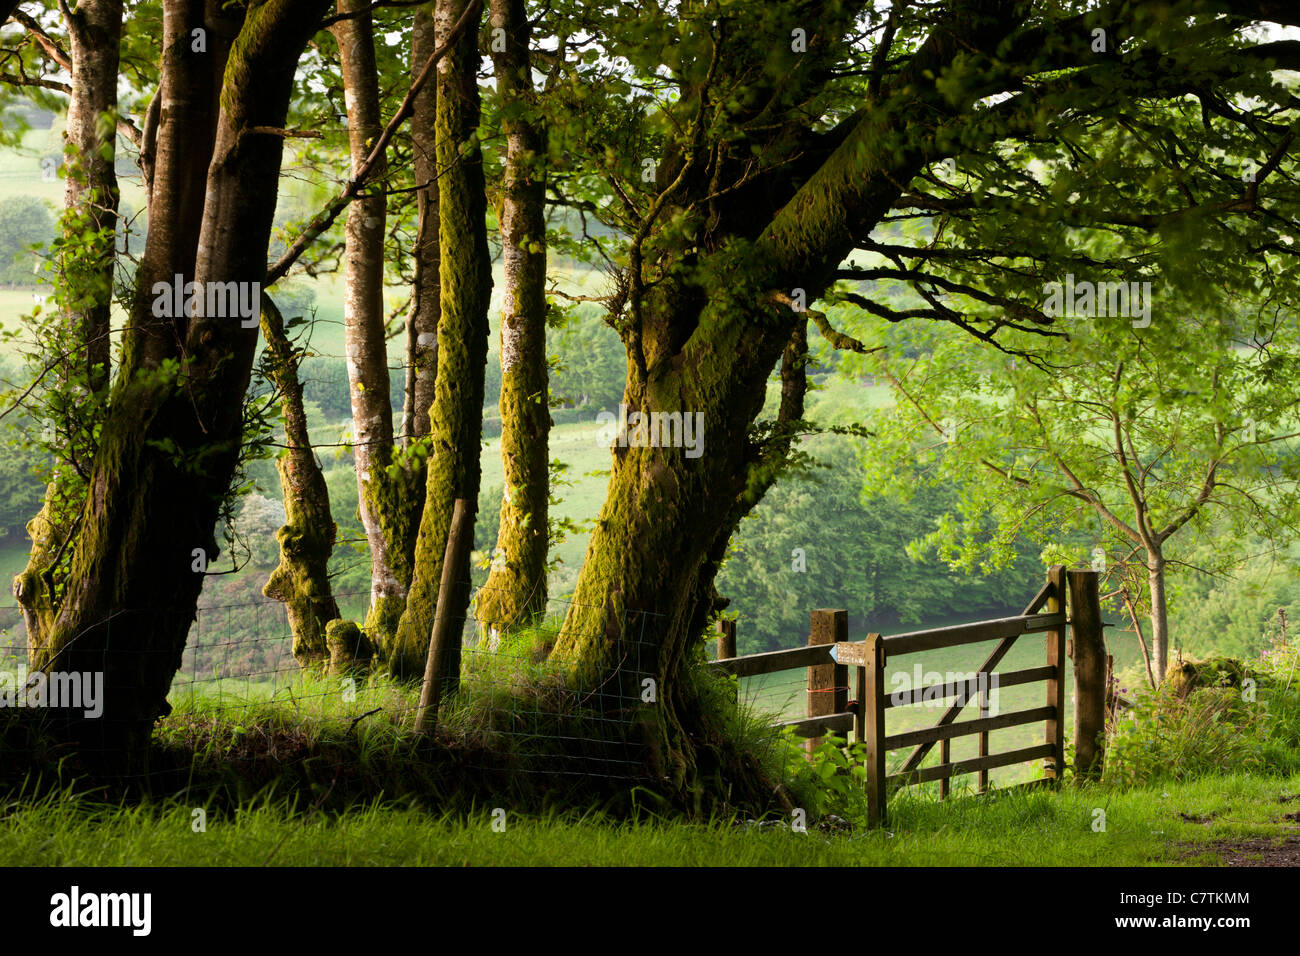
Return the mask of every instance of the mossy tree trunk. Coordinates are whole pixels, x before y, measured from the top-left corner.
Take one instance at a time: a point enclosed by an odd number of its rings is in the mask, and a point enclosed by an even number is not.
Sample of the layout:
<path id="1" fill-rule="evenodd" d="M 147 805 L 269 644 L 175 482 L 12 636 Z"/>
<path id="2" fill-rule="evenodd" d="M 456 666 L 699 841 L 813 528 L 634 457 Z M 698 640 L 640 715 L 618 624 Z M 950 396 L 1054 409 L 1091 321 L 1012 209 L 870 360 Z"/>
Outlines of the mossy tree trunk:
<path id="1" fill-rule="evenodd" d="M 153 721 L 168 711 L 166 696 L 180 661 L 203 581 L 203 567 L 217 555 L 214 528 L 238 461 L 242 441 L 243 407 L 258 335 L 237 316 L 198 314 L 171 325 L 178 360 L 149 362 L 146 310 L 131 315 L 121 370 L 114 385 L 89 481 L 89 489 L 62 602 L 47 644 L 36 663 L 45 670 L 103 672 L 104 706 L 100 719 L 88 721 L 79 710 L 58 714 L 88 754 L 129 770 L 143 762 Z M 190 268 L 196 282 L 263 282 L 282 152 L 281 137 L 261 130 L 284 128 L 297 60 L 328 5 L 322 0 L 271 0 L 248 9 L 226 63 L 212 157 L 207 169 L 201 225 Z M 185 122 L 169 123 L 165 116 L 159 128 L 158 154 L 183 158 Z M 171 28 L 196 11 L 183 3 L 167 4 Z M 159 209 L 161 178 L 155 179 L 150 213 L 165 220 L 173 213 Z M 197 56 L 186 45 L 176 52 L 183 63 Z M 147 304 L 148 286 L 136 299 Z"/>
<path id="2" fill-rule="evenodd" d="M 414 572 L 415 546 L 424 503 L 430 410 L 433 398 L 437 356 L 437 334 L 440 312 L 436 137 L 437 83 L 426 83 L 413 100 L 410 130 L 417 205 L 417 235 L 412 251 L 414 266 L 410 309 L 406 318 L 405 381 L 399 445 L 395 439 L 384 483 L 372 483 L 369 503 L 378 520 L 378 530 L 384 537 L 388 567 L 397 586 L 373 598 L 364 630 L 386 659 L 390 654 Z M 437 48 L 432 2 L 416 8 L 412 35 L 411 76 L 413 83 Z"/>
<path id="3" fill-rule="evenodd" d="M 529 48 L 531 32 L 523 0 L 491 0 L 490 23 L 504 38 L 504 49 L 492 51 L 507 149 L 503 193 L 499 218 L 505 277 L 500 340 L 501 381 L 500 410 L 502 423 L 501 452 L 504 469 L 504 491 L 491 574 L 477 601 L 477 617 L 495 633 L 529 621 L 547 607 L 546 564 L 548 549 L 549 458 L 548 444 L 550 424 L 546 343 L 545 159 L 546 143 L 544 120 L 534 93 Z"/>
<path id="4" fill-rule="evenodd" d="M 68 407 L 49 410 L 60 419 L 55 429 L 61 459 L 47 488 L 41 510 L 27 525 L 32 545 L 26 570 L 14 581 L 14 592 L 24 610 L 30 658 L 35 658 L 46 643 L 57 607 L 57 576 L 72 535 L 84 491 L 76 471 L 93 453 L 93 438 L 99 405 L 111 377 L 110 331 L 119 191 L 115 169 L 117 92 L 123 10 L 121 0 L 85 0 L 66 14 L 73 77 L 65 131 L 66 187 L 61 227 L 65 244 L 56 259 L 60 310 L 50 348 L 67 353 L 56 389 L 67 397 Z"/>
<path id="5" fill-rule="evenodd" d="M 703 659 L 699 639 L 716 607 L 714 584 L 719 559 L 740 518 L 757 502 L 799 412 L 793 382 L 783 424 L 759 425 L 768 379 L 780 358 L 800 351 L 796 331 L 810 316 L 789 306 L 790 300 L 812 303 L 826 291 L 840 262 L 878 224 L 919 170 L 942 155 L 936 141 L 940 126 L 959 122 L 979 91 L 971 88 L 957 101 L 936 89 L 935 78 L 958 57 L 994 49 L 1023 13 L 1018 4 L 992 1 L 959 7 L 952 21 L 939 25 L 876 98 L 824 136 L 802 127 L 796 110 L 782 123 L 768 112 L 762 118 L 763 155 L 797 157 L 754 174 L 742 159 L 729 166 L 724 145 L 704 145 L 710 81 L 697 88 L 696 117 L 657 165 L 656 198 L 630 244 L 626 307 L 615 320 L 629 355 L 624 401 L 631 411 L 702 415 L 702 446 L 692 458 L 684 447 L 615 447 L 605 503 L 596 521 L 570 609 L 553 652 L 587 688 L 601 687 L 613 707 L 640 707 L 647 718 L 650 759 L 667 787 L 689 802 L 719 798 L 733 784 L 732 798 L 758 795 L 764 786 L 754 766 L 737 763 L 721 729 L 713 725 L 690 677 L 690 662 Z M 798 103 L 803 83 L 817 83 L 819 45 L 839 27 L 826 24 L 808 39 L 807 58 L 782 78 L 781 102 Z M 642 705 L 643 678 L 656 681 L 656 700 Z M 716 74 L 711 85 L 727 90 L 731 77 Z"/>
<path id="6" fill-rule="evenodd" d="M 396 505 L 393 487 L 394 438 L 383 297 L 386 208 L 385 180 L 386 160 L 381 157 L 372 175 L 371 187 L 350 204 L 345 227 L 344 272 L 344 313 L 346 358 L 352 414 L 352 452 L 358 488 L 359 512 L 371 559 L 371 616 L 382 623 L 391 613 L 391 603 L 401 608 L 409 578 L 401 551 L 385 528 L 393 516 L 384 513 Z M 368 156 L 382 129 L 373 23 L 368 0 L 338 0 L 338 13 L 347 17 L 330 27 L 338 44 L 345 93 L 350 159 L 354 173 Z"/>
<path id="7" fill-rule="evenodd" d="M 281 560 L 262 590 L 265 595 L 285 603 L 292 636 L 293 655 L 303 670 L 317 668 L 331 658 L 326 638 L 326 624 L 341 617 L 328 576 L 328 566 L 336 541 L 337 528 L 332 517 L 328 489 L 310 441 L 299 373 L 299 355 L 286 335 L 283 318 L 270 295 L 263 294 L 261 326 L 269 354 L 272 378 L 280 392 L 287 448 L 276 459 L 286 513 L 286 522 L 276 533 Z"/>
<path id="8" fill-rule="evenodd" d="M 431 417 L 425 499 L 416 546 L 414 575 L 404 611 L 388 656 L 389 669 L 400 678 L 422 677 L 434 617 L 453 505 L 458 497 L 476 504 L 480 480 L 480 445 L 492 278 L 486 232 L 485 181 L 477 135 L 479 114 L 477 30 L 467 30 L 437 66 L 436 158 L 438 171 L 441 317 L 439 322 L 436 383 Z M 439 0 L 435 9 L 436 39 L 440 46 L 469 5 L 469 0 Z M 443 692 L 452 691 L 459 673 L 459 645 L 448 656 Z M 455 573 L 464 581 L 470 577 L 469 557 Z M 449 611 L 458 619 L 467 610 L 463 605 Z M 468 587 L 460 592 L 468 599 Z"/>

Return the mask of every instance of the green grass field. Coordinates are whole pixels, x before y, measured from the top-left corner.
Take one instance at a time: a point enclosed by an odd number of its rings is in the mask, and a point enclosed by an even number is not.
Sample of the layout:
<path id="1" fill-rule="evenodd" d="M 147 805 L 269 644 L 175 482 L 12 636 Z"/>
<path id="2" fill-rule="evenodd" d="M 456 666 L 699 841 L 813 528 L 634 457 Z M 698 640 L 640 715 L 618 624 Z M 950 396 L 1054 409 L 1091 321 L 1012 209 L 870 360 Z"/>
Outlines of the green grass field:
<path id="1" fill-rule="evenodd" d="M 706 866 L 1099 866 L 1212 865 L 1223 862 L 1216 844 L 1250 838 L 1281 841 L 1292 829 L 1280 816 L 1300 800 L 1300 778 L 1233 776 L 1121 793 L 1095 789 L 960 797 L 942 803 L 920 796 L 901 797 L 892 802 L 887 828 L 839 834 L 737 825 L 735 820 L 696 825 L 677 822 L 616 823 L 593 816 L 526 817 L 489 807 L 466 818 L 376 805 L 337 816 L 296 812 L 274 801 L 255 802 L 231 815 L 207 814 L 202 831 L 196 831 L 197 807 L 178 802 L 164 806 L 104 807 L 76 798 L 52 799 L 0 816 L 0 865 L 81 866 L 376 866 L 574 866 L 595 865 Z M 1103 810 L 1105 830 L 1094 828 Z"/>

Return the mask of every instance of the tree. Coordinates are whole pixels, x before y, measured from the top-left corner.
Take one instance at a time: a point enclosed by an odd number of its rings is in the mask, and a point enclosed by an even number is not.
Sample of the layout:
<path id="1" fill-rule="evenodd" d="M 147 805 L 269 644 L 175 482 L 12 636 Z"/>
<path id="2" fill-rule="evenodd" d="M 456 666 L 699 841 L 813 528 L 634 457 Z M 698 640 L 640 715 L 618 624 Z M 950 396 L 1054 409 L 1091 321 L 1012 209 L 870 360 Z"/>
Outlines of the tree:
<path id="1" fill-rule="evenodd" d="M 157 119 L 156 148 L 149 200 L 149 228 L 118 369 L 87 481 L 87 493 L 67 567 L 52 589 L 37 588 L 38 569 L 31 568 L 17 579 L 14 589 L 27 610 L 32 592 L 45 593 L 51 604 L 31 653 L 34 668 L 104 672 L 103 719 L 87 722 L 77 711 L 63 715 L 70 731 L 88 750 L 120 769 L 141 763 L 153 721 L 168 710 L 165 697 L 181 657 L 208 561 L 217 555 L 213 530 L 238 464 L 243 440 L 243 409 L 257 341 L 256 322 L 197 301 L 193 310 L 154 309 L 176 274 L 206 290 L 214 283 L 235 283 L 235 290 L 259 288 L 267 274 L 266 256 L 283 143 L 282 135 L 298 57 L 326 9 L 322 0 L 271 0 L 249 9 L 211 14 L 200 1 L 170 0 L 164 6 L 162 97 L 170 106 Z M 198 50 L 194 30 L 204 30 L 207 42 Z"/>
<path id="2" fill-rule="evenodd" d="M 326 629 L 329 622 L 341 617 L 330 583 L 328 569 L 338 534 L 331 511 L 329 488 L 311 445 L 299 371 L 301 355 L 289 341 L 283 317 L 270 295 L 263 296 L 260 326 L 266 339 L 269 374 L 281 394 L 286 447 L 276 461 L 283 495 L 282 526 L 274 532 L 280 555 L 279 563 L 265 585 L 262 593 L 286 604 L 293 641 L 293 655 L 303 669 L 318 665 L 327 658 Z"/>
<path id="3" fill-rule="evenodd" d="M 1070 7 L 994 0 L 952 0 L 939 8 L 842 4 L 812 8 L 797 3 L 696 5 L 683 17 L 646 4 L 633 29 L 607 20 L 589 25 L 609 56 L 624 55 L 635 72 L 622 89 L 574 94 L 613 199 L 626 240 L 610 310 L 629 357 L 624 404 L 640 413 L 701 415 L 706 453 L 688 458 L 685 448 L 622 440 L 614 450 L 610 482 L 555 654 L 589 685 L 618 689 L 619 707 L 639 699 L 620 663 L 630 650 L 622 622 L 645 611 L 658 623 L 639 649 L 659 684 L 648 737 L 669 785 L 697 795 L 718 766 L 740 794 L 755 776 L 718 745 L 687 672 L 716 603 L 713 584 L 728 538 L 771 481 L 773 449 L 798 422 L 785 413 L 758 423 L 766 380 L 808 320 L 836 345 L 855 347 L 813 304 L 829 293 L 854 249 L 882 250 L 901 260 L 928 305 L 902 312 L 858 293 L 853 304 L 886 320 L 935 319 L 961 326 L 987 342 L 1010 325 L 1051 329 L 1034 289 L 1069 259 L 1033 237 L 1053 220 L 1132 232 L 1135 244 L 1157 246 L 1188 217 L 1186 194 L 1172 183 L 1181 170 L 1196 208 L 1232 221 L 1219 240 L 1237 251 L 1283 240 L 1276 222 L 1241 215 L 1265 206 L 1276 213 L 1273 171 L 1289 160 L 1293 141 L 1286 122 L 1259 127 L 1268 109 L 1286 111 L 1289 94 L 1275 87 L 1270 68 L 1293 58 L 1290 48 L 1245 37 L 1244 19 L 1291 16 L 1253 3 L 1106 4 L 1079 14 Z M 1000 143 L 1082 156 L 1094 124 L 1121 111 L 1140 132 L 1098 180 L 1158 179 L 1171 187 L 1144 194 L 1140 215 L 1113 185 L 1092 194 L 1071 190 L 1024 204 L 1007 185 L 1017 179 L 1032 196 L 1033 168 L 1004 166 Z M 1187 172 L 1181 148 L 1173 156 L 1163 147 L 1170 135 L 1186 134 L 1194 157 L 1208 139 L 1237 157 L 1269 157 L 1250 186 L 1220 166 Z M 891 242 L 876 231 L 900 216 L 933 217 L 951 208 L 971 223 L 924 246 Z M 940 170 L 947 158 L 974 164 L 968 189 L 950 191 Z M 1250 121 L 1222 96 L 1258 96 Z M 1180 117 L 1202 114 L 1212 117 L 1199 136 Z M 793 398 L 800 384 L 784 360 L 781 379 Z M 998 316 L 959 305 L 998 304 Z"/>
<path id="4" fill-rule="evenodd" d="M 413 579 L 398 627 L 387 656 L 389 670 L 401 677 L 422 676 L 433 622 L 454 501 L 464 497 L 476 512 L 480 477 L 479 444 L 482 426 L 483 376 L 487 353 L 488 317 L 492 280 L 486 230 L 485 180 L 477 134 L 480 104 L 476 75 L 479 56 L 476 33 L 470 29 L 454 40 L 447 55 L 437 64 L 437 145 L 441 312 L 439 322 L 435 394 L 431 408 L 426 495 L 417 538 Z M 466 15 L 479 9 L 474 0 L 439 0 L 434 13 L 439 48 L 451 37 L 454 25 Z M 459 646 L 448 657 L 443 693 L 451 694 L 459 677 Z M 469 555 L 457 574 L 461 581 L 469 582 Z M 464 616 L 465 606 L 451 608 L 452 617 Z"/>
<path id="5" fill-rule="evenodd" d="M 889 466 L 913 460 L 918 453 L 918 426 L 940 445 L 929 480 L 962 486 L 961 519 L 950 514 L 930 540 L 954 564 L 1002 564 L 1013 536 L 1029 533 L 1046 545 L 1063 532 L 1097 528 L 1089 557 L 1124 588 L 1125 573 L 1137 558 L 1145 579 L 1155 680 L 1164 679 L 1170 646 L 1166 576 L 1184 537 L 1205 537 L 1219 518 L 1218 537 L 1241 538 L 1251 531 L 1270 538 L 1273 550 L 1283 548 L 1296 533 L 1300 506 L 1290 424 L 1300 397 L 1300 341 L 1293 321 L 1265 307 L 1232 317 L 1226 301 L 1207 318 L 1180 316 L 1174 292 L 1162 296 L 1161 314 L 1132 319 L 1128 316 L 1063 316 L 1057 324 L 1070 338 L 1054 347 L 1050 367 L 997 354 L 972 355 L 964 342 L 937 328 L 929 355 L 884 365 L 899 395 L 900 410 L 884 440 L 866 455 L 868 488 L 892 487 Z M 1242 556 L 1220 545 L 1209 563 L 1216 569 L 1228 568 Z"/>
<path id="6" fill-rule="evenodd" d="M 547 376 L 546 332 L 547 326 L 545 227 L 545 181 L 546 141 L 544 120 L 534 92 L 529 48 L 531 30 L 523 0 L 493 0 L 489 20 L 496 38 L 492 46 L 500 101 L 499 110 L 507 144 L 500 221 L 506 284 L 500 333 L 502 453 L 505 480 L 492 571 L 478 598 L 477 619 L 495 632 L 527 622 L 546 609 L 549 499 L 548 439 L 551 422 Z"/>
<path id="7" fill-rule="evenodd" d="M 803 641 L 811 607 L 847 607 L 853 634 L 930 625 L 946 615 L 971 618 L 981 612 L 1016 613 L 1041 571 L 1035 556 L 1022 545 L 1020 559 L 1000 573 L 972 578 L 932 559 L 911 556 L 900 543 L 923 537 L 954 502 L 950 490 L 921 482 L 921 468 L 901 462 L 898 470 L 910 497 L 880 495 L 863 501 L 863 476 L 857 461 L 860 441 L 830 435 L 810 443 L 808 453 L 817 463 L 808 473 L 785 477 L 739 525 L 719 577 L 718 590 L 728 598 L 727 613 L 739 616 L 738 645 L 742 654 L 785 648 Z"/>
<path id="8" fill-rule="evenodd" d="M 40 261 L 38 254 L 32 251 L 32 246 L 48 244 L 55 236 L 54 222 L 44 201 L 31 196 L 11 196 L 0 200 L 0 283 L 16 286 L 34 286 L 38 280 L 37 271 Z"/>

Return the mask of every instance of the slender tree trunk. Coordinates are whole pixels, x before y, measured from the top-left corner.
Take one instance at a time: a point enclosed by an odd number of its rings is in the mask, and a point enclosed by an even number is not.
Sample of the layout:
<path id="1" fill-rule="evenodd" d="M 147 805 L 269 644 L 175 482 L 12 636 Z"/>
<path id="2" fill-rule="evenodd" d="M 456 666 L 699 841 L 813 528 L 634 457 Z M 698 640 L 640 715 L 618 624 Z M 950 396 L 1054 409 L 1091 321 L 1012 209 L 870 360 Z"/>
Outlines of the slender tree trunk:
<path id="1" fill-rule="evenodd" d="M 327 485 L 311 445 L 303 402 L 303 387 L 298 375 L 299 357 L 286 335 L 282 315 L 268 294 L 263 296 L 261 326 L 271 358 L 273 379 L 281 394 L 287 447 L 277 460 L 287 519 L 276 535 L 280 550 L 280 562 L 262 590 L 265 595 L 285 603 L 292 636 L 294 657 L 304 670 L 326 663 L 330 655 L 326 639 L 326 625 L 341 616 L 328 577 L 328 565 L 336 540 L 336 525 L 332 518 Z"/>
<path id="2" fill-rule="evenodd" d="M 487 240 L 484 173 L 476 133 L 479 117 L 477 30 L 468 30 L 437 66 L 437 151 L 441 263 L 440 268 L 441 315 L 438 334 L 438 366 L 432 410 L 426 493 L 416 547 L 415 574 L 389 657 L 389 667 L 398 677 L 422 677 L 434 617 L 454 499 L 463 498 L 476 504 L 480 480 L 480 447 L 490 297 L 492 280 Z M 434 14 L 439 45 L 469 5 L 469 0 L 439 0 Z M 448 654 L 443 689 L 449 695 L 459 678 L 459 644 Z M 470 573 L 468 557 L 456 574 L 467 581 Z M 465 606 L 448 609 L 457 619 L 465 615 Z M 468 599 L 468 587 L 460 592 Z"/>
<path id="3" fill-rule="evenodd" d="M 439 231 L 436 141 L 437 83 L 427 83 L 415 98 L 410 125 L 418 216 L 417 237 L 412 253 L 414 261 L 414 279 L 411 292 L 411 308 L 407 318 L 406 379 L 402 432 L 409 446 L 413 440 L 427 435 L 430 429 L 429 412 L 433 401 L 437 359 L 437 334 L 441 308 L 439 294 Z M 416 77 L 437 47 L 432 2 L 417 7 L 412 35 L 411 76 Z M 423 480 L 421 476 L 417 509 L 423 504 Z"/>
<path id="4" fill-rule="evenodd" d="M 1152 627 L 1152 649 L 1154 658 L 1155 678 L 1157 682 L 1162 682 L 1165 678 L 1168 666 L 1169 647 L 1168 614 L 1165 580 L 1165 570 L 1166 564 L 1162 553 L 1159 549 L 1149 552 L 1147 565 L 1151 604 L 1150 619 Z"/>
<path id="5" fill-rule="evenodd" d="M 258 336 L 239 316 L 205 314 L 203 309 L 189 321 L 181 343 L 185 362 L 154 371 L 142 366 L 142 350 L 129 351 L 114 388 L 89 482 L 89 491 L 64 599 L 39 665 L 41 669 L 103 674 L 103 713 L 91 720 L 78 710 L 59 714 L 88 754 L 130 771 L 143 765 L 152 722 L 169 711 L 165 698 L 180 662 L 202 585 L 205 562 L 216 556 L 214 528 L 222 501 L 227 497 L 242 443 L 243 406 Z M 328 5 L 322 0 L 270 0 L 249 8 L 229 56 L 193 273 L 197 283 L 234 282 L 247 290 L 263 281 L 282 151 L 282 138 L 252 128 L 284 128 L 298 58 Z M 159 156 L 185 147 L 171 139 L 184 127 L 164 122 L 160 128 Z"/>
<path id="6" fill-rule="evenodd" d="M 547 608 L 546 563 L 548 548 L 549 460 L 548 443 L 550 424 L 546 347 L 545 159 L 546 149 L 544 122 L 534 94 L 529 53 L 531 33 L 523 0 L 492 0 L 489 19 L 493 28 L 504 31 L 505 49 L 493 53 L 507 146 L 504 191 L 500 222 L 505 281 L 500 337 L 501 381 L 501 452 L 504 469 L 504 491 L 492 571 L 476 605 L 479 620 L 496 632 L 527 621 Z"/>
<path id="7" fill-rule="evenodd" d="M 54 337 L 53 349 L 67 349 L 72 366 L 58 371 L 63 389 L 83 388 L 92 395 L 87 420 L 79 427 L 69 427 L 62 437 L 70 459 L 92 457 L 96 404 L 108 387 L 111 371 L 111 315 L 119 193 L 115 169 L 117 86 L 122 26 L 122 0 L 85 0 L 67 15 L 72 66 L 71 93 L 65 130 L 67 170 L 62 231 L 67 242 L 58 258 L 64 329 Z M 15 580 L 12 588 L 24 611 L 30 661 L 39 658 L 58 606 L 56 573 L 75 529 L 75 518 L 83 494 L 73 469 L 61 463 L 47 488 L 42 508 L 27 526 L 33 544 L 26 568 Z"/>
<path id="8" fill-rule="evenodd" d="M 415 547 L 425 496 L 429 422 L 436 372 L 438 323 L 440 314 L 436 134 L 437 83 L 429 82 L 414 99 L 411 132 L 418 215 L 417 236 L 413 250 L 414 274 L 406 331 L 406 375 L 401 430 L 402 444 L 394 447 L 385 486 L 374 486 L 384 494 L 373 498 L 381 532 L 385 535 L 389 567 L 397 586 L 374 599 L 366 622 L 366 634 L 389 657 L 414 571 Z M 415 80 L 437 47 L 431 2 L 417 8 L 412 37 L 411 80 Z"/>
<path id="9" fill-rule="evenodd" d="M 76 288 L 87 304 L 69 319 L 80 322 L 85 349 L 85 381 L 92 394 L 106 389 L 110 374 L 110 318 L 119 191 L 115 172 L 116 144 L 117 80 L 122 24 L 122 0 L 81 0 L 67 17 L 72 65 L 72 87 L 65 135 L 72 154 L 66 182 L 65 208 L 85 216 L 76 228 L 83 235 L 92 237 L 92 251 L 87 271 L 77 277 Z"/>
<path id="10" fill-rule="evenodd" d="M 345 228 L 345 336 L 353 428 L 353 453 L 359 496 L 359 511 L 371 558 L 371 606 L 382 620 L 385 616 L 384 604 L 404 601 L 406 583 L 394 565 L 402 556 L 393 554 L 392 540 L 385 530 L 385 511 L 394 505 L 389 471 L 394 448 L 383 294 L 386 197 L 382 188 L 386 166 L 381 158 L 372 180 L 372 187 L 350 205 Z M 339 47 L 347 109 L 350 155 L 354 171 L 365 160 L 382 129 L 373 26 L 368 0 L 338 0 L 338 13 L 352 15 L 331 27 Z"/>

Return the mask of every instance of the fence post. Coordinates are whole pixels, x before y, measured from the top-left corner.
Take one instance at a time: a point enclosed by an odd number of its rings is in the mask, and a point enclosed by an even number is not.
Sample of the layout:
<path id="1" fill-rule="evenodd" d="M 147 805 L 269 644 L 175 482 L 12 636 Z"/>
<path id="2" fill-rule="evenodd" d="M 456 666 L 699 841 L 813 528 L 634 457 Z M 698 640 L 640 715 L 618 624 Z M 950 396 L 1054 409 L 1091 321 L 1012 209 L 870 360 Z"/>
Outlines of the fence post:
<path id="1" fill-rule="evenodd" d="M 736 657 L 736 620 L 720 619 L 716 623 L 717 639 L 716 643 L 717 649 L 717 659 L 727 659 Z"/>
<path id="2" fill-rule="evenodd" d="M 1054 668 L 1054 675 L 1046 683 L 1046 705 L 1055 708 L 1055 716 L 1046 721 L 1046 739 L 1054 750 L 1047 769 L 1047 776 L 1057 785 L 1063 780 L 1065 765 L 1065 744 L 1064 733 L 1065 711 L 1065 626 L 1046 632 L 1047 654 L 1047 665 Z M 1054 590 L 1044 606 L 1043 613 L 1054 614 L 1066 612 L 1066 573 L 1063 565 L 1054 565 L 1048 570 L 1048 581 Z"/>
<path id="3" fill-rule="evenodd" d="M 979 717 L 984 718 L 990 716 L 990 703 L 987 677 L 985 673 L 981 673 L 976 676 L 982 678 L 979 682 Z M 989 731 L 979 733 L 978 746 L 978 757 L 989 757 Z M 978 791 L 985 794 L 989 788 L 989 771 L 985 769 L 978 772 Z"/>
<path id="4" fill-rule="evenodd" d="M 440 587 L 428 651 L 415 728 L 418 733 L 432 733 L 436 726 L 438 709 L 444 690 L 454 689 L 453 678 L 457 675 L 449 673 L 453 663 L 458 661 L 458 652 L 463 621 L 452 621 L 451 610 L 461 588 L 468 585 L 457 579 L 473 545 L 474 514 L 467 499 L 457 498 L 455 503 L 445 551 Z"/>
<path id="5" fill-rule="evenodd" d="M 940 764 L 946 766 L 951 762 L 951 740 L 945 738 L 940 743 Z M 940 800 L 947 800 L 950 794 L 951 776 L 946 776 L 940 779 Z"/>
<path id="6" fill-rule="evenodd" d="M 1099 572 L 1091 570 L 1070 570 L 1069 575 L 1073 661 L 1075 684 L 1074 732 L 1076 774 L 1080 780 L 1100 778 L 1104 762 L 1104 739 L 1107 692 L 1107 658 L 1101 615 L 1099 588 Z"/>
<path id="7" fill-rule="evenodd" d="M 847 707 L 848 666 L 829 663 L 809 666 L 807 670 L 807 692 L 806 717 L 815 717 L 844 712 Z M 809 646 L 824 645 L 847 640 L 847 611 L 842 609 L 819 609 L 811 611 L 810 622 Z M 810 761 L 822 738 L 818 736 L 805 741 L 806 756 Z"/>
<path id="8" fill-rule="evenodd" d="M 863 717 L 862 735 L 866 750 L 868 822 L 871 826 L 883 825 L 886 819 L 886 767 L 884 701 L 884 682 L 885 651 L 881 634 L 873 633 L 866 638 L 867 664 L 860 671 L 860 706 Z"/>

